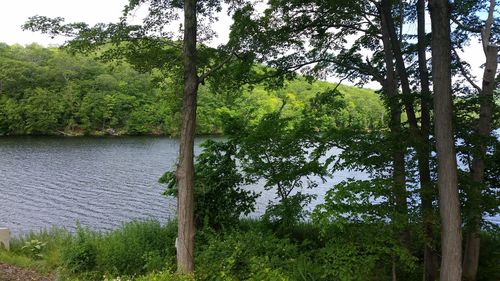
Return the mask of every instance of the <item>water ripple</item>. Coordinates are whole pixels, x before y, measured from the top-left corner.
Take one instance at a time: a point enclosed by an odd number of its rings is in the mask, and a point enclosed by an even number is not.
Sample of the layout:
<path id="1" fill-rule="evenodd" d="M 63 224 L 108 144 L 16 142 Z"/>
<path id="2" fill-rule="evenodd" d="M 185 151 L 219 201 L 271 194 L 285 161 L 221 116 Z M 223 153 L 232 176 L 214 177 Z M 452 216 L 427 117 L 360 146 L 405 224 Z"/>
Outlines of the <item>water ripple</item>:
<path id="1" fill-rule="evenodd" d="M 163 187 L 156 181 L 165 171 L 173 169 L 177 159 L 178 141 L 170 138 L 138 137 L 116 138 L 63 138 L 41 137 L 1 137 L 0 142 L 0 226 L 10 227 L 15 235 L 54 226 L 64 227 L 69 230 L 74 230 L 77 222 L 84 226 L 100 230 L 110 230 L 132 220 L 151 219 L 166 221 L 175 215 L 176 207 L 176 198 L 162 196 Z M 343 173 L 327 183 L 323 184 L 315 191 L 320 199 L 331 185 L 349 177 L 364 178 L 364 174 Z M 273 191 L 264 191 L 257 203 L 257 214 L 262 213 L 269 200 L 273 200 L 274 196 Z M 204 139 L 197 139 L 195 152 L 200 153 L 199 143 Z M 496 223 L 500 223 L 499 217 L 487 219 Z M 248 190 L 262 190 L 256 186 L 248 186 Z"/>

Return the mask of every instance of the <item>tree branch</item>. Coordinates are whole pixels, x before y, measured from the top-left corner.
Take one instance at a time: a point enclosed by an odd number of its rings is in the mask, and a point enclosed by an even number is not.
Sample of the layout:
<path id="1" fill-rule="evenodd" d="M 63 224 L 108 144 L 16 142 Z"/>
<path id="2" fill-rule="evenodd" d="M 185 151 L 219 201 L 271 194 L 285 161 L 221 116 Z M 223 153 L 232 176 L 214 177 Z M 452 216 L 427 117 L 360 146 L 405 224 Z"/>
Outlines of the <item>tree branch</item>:
<path id="1" fill-rule="evenodd" d="M 198 83 L 200 84 L 204 84 L 205 79 L 210 76 L 212 75 L 223 67 L 234 57 L 234 53 L 232 51 L 229 56 L 228 56 L 221 62 L 217 65 L 213 67 L 206 72 L 199 76 Z"/>
<path id="2" fill-rule="evenodd" d="M 454 17 L 450 17 L 450 18 L 460 29 L 474 33 L 481 33 L 481 29 L 474 28 L 472 27 L 466 26 L 461 23 L 456 19 Z"/>
<path id="3" fill-rule="evenodd" d="M 458 66 L 461 73 L 468 82 L 479 92 L 481 92 L 481 87 L 478 86 L 472 79 L 468 74 L 466 70 L 462 64 L 459 56 L 455 49 L 456 48 L 452 48 L 452 51 L 457 58 L 458 62 Z"/>
<path id="4" fill-rule="evenodd" d="M 490 4 L 489 8 L 488 17 L 486 21 L 485 25 L 481 33 L 483 48 L 485 55 L 487 54 L 487 47 L 489 43 L 490 39 L 491 27 L 493 23 L 494 10 L 495 6 L 495 0 L 490 0 Z"/>
<path id="5" fill-rule="evenodd" d="M 348 79 L 354 72 L 355 71 L 351 71 L 351 72 L 347 74 L 347 75 L 340 79 L 340 80 L 337 84 L 333 90 L 334 91 L 336 91 L 344 80 Z"/>

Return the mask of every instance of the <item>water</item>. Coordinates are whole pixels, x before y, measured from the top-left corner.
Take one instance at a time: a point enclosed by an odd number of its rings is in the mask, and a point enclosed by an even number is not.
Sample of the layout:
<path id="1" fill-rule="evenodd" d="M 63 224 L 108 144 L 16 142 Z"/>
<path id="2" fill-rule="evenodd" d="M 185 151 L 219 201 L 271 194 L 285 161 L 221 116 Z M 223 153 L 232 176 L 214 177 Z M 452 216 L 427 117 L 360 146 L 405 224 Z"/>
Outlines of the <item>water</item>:
<path id="1" fill-rule="evenodd" d="M 175 213 L 175 199 L 161 196 L 162 187 L 156 182 L 164 172 L 173 168 L 178 153 L 178 141 L 173 139 L 137 137 L 131 138 L 55 138 L 37 137 L 35 138 L 0 138 L 0 225 L 9 227 L 16 233 L 21 233 L 55 225 L 73 229 L 77 220 L 83 225 L 102 230 L 115 228 L 123 223 L 131 220 L 153 218 L 164 222 Z"/>
<path id="2" fill-rule="evenodd" d="M 81 138 L 33 137 L 1 137 L 0 142 L 0 227 L 9 227 L 15 235 L 53 226 L 61 226 L 73 231 L 78 220 L 81 225 L 100 230 L 110 230 L 132 220 L 153 219 L 164 221 L 175 216 L 176 204 L 175 198 L 162 196 L 163 187 L 157 183 L 158 178 L 167 170 L 173 170 L 178 154 L 178 140 L 164 137 Z M 367 175 L 357 172 L 342 171 L 335 173 L 333 177 L 313 191 L 319 198 L 315 203 L 321 202 L 321 198 L 332 185 L 350 177 L 365 179 Z M 253 216 L 261 214 L 269 201 L 274 199 L 274 192 L 263 192 L 257 203 L 257 209 Z M 197 138 L 195 152 L 201 152 L 199 145 L 205 139 Z M 260 184 L 246 187 L 261 192 Z"/>

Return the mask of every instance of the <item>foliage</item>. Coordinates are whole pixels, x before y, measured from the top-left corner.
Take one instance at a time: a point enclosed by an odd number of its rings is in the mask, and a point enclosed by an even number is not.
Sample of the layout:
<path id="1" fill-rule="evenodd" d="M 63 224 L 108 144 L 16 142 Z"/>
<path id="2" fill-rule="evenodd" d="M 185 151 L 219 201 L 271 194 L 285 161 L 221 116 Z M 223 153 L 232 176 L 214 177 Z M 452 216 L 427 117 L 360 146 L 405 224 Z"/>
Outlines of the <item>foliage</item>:
<path id="1" fill-rule="evenodd" d="M 217 231 L 237 225 L 239 216 L 251 212 L 256 195 L 241 189 L 244 182 L 262 182 L 265 189 L 276 191 L 276 201 L 270 203 L 263 218 L 267 223 L 278 224 L 282 228 L 256 229 L 241 232 L 233 227 L 225 232 L 202 232 L 200 262 L 203 280 L 248 280 L 311 279 L 342 280 L 387 279 L 392 266 L 400 279 L 416 279 L 415 260 L 422 253 L 413 253 L 403 237 L 408 225 L 424 224 L 416 237 L 429 236 L 414 245 L 433 245 L 435 195 L 431 194 L 436 175 L 430 121 L 423 121 L 431 115 L 426 84 L 429 77 L 425 57 L 429 34 L 420 31 L 417 38 L 402 27 L 418 21 L 413 2 L 394 3 L 389 1 L 270 1 L 264 11 L 246 1 L 238 1 L 230 10 L 235 19 L 228 46 L 216 49 L 204 45 L 212 36 L 205 25 L 215 20 L 213 12 L 222 10 L 221 1 L 200 1 L 197 7 L 200 16 L 199 75 L 201 83 L 198 112 L 198 134 L 225 133 L 229 140 L 220 143 L 208 142 L 197 163 L 196 210 L 198 227 L 209 226 Z M 108 66 L 87 60 L 89 77 L 79 77 L 82 72 L 64 66 L 61 77 L 48 73 L 44 68 L 60 70 L 59 64 L 52 64 L 51 57 L 63 54 L 32 46 L 25 50 L 3 46 L 0 53 L 7 59 L 1 62 L 0 81 L 7 94 L 0 97 L 0 134 L 37 134 L 80 131 L 88 134 L 153 133 L 177 134 L 179 125 L 180 45 L 164 27 L 179 17 L 173 10 L 183 7 L 178 2 L 130 1 L 119 24 L 101 24 L 91 27 L 84 23 L 64 24 L 62 18 L 33 17 L 24 27 L 28 29 L 77 37 L 66 45 L 73 51 L 92 53 L 104 60 L 124 59 L 142 72 L 143 85 L 129 85 L 130 78 L 138 74 L 126 64 L 117 72 L 101 70 Z M 460 76 L 469 76 L 468 67 L 453 49 L 452 64 L 456 95 L 455 136 L 462 165 L 460 182 L 465 223 L 479 226 L 482 214 L 498 214 L 498 138 L 494 136 L 479 138 L 475 128 L 479 113 L 475 92 L 481 91 L 477 85 L 463 87 Z M 66 258 L 72 271 L 95 271 L 113 274 L 130 274 L 160 270 L 166 254 L 152 248 L 145 252 L 119 234 L 103 236 L 81 232 Z M 311 217 L 322 235 L 308 240 L 293 239 L 294 229 L 306 220 L 306 206 L 313 198 L 304 189 L 317 187 L 316 181 L 332 172 L 345 169 L 368 172 L 369 180 L 349 180 L 333 185 Z M 452 47 L 460 50 L 484 25 L 483 13 L 486 1 L 456 1 L 450 4 L 450 14 L 456 26 L 452 32 Z M 393 94 L 385 98 L 386 108 L 391 114 L 391 127 L 385 128 L 384 108 L 372 92 L 358 90 L 350 96 L 352 88 L 338 87 L 341 95 L 326 82 L 304 83 L 313 77 L 324 78 L 336 74 L 359 84 L 377 80 L 387 96 L 394 81 Z M 480 186 L 470 180 L 471 160 L 480 156 L 487 164 L 485 179 Z M 150 3 L 143 26 L 128 26 L 126 19 L 142 3 Z M 209 80 L 205 76 L 225 58 L 240 60 L 224 67 Z M 167 172 L 161 180 L 170 185 L 167 194 L 175 195 L 175 175 Z M 291 266 L 294 261 L 298 264 L 314 269 L 305 278 L 304 271 Z M 400 120 L 403 106 L 409 122 Z M 129 253 L 121 248 L 127 242 L 132 249 Z M 498 30 L 498 19 L 494 19 L 493 31 Z M 340 154 L 332 156 L 328 152 L 341 149 Z M 265 80 L 264 84 L 253 85 L 252 82 Z M 420 108 L 421 116 L 412 112 Z M 314 263 L 328 266 L 315 268 Z M 355 41 L 346 39 L 355 34 Z M 400 85 L 404 95 L 397 93 Z"/>
<path id="2" fill-rule="evenodd" d="M 0 135 L 49 134 L 77 135 L 82 134 L 155 134 L 176 135 L 179 131 L 181 82 L 174 73 L 159 68 L 149 69 L 147 73 L 138 72 L 129 64 L 122 62 L 101 62 L 93 56 L 73 55 L 59 49 L 42 47 L 34 44 L 23 47 L 0 44 Z M 255 85 L 253 89 L 224 91 L 217 90 L 210 84 L 201 87 L 199 93 L 198 119 L 197 134 L 223 134 L 223 122 L 226 114 L 247 114 L 251 112 L 256 120 L 265 114 L 276 110 L 280 105 L 280 96 L 285 95 L 291 100 L 284 114 L 291 117 L 297 114 L 314 94 L 332 86 L 325 82 L 317 82 L 310 84 L 303 79 L 287 82 L 287 87 L 279 91 L 269 91 L 262 85 Z M 378 126 L 384 123 L 382 103 L 372 91 L 348 87 L 340 87 L 350 108 L 337 117 L 340 126 L 349 126 L 355 122 L 364 127 Z"/>
<path id="3" fill-rule="evenodd" d="M 96 262 L 97 250 L 96 246 L 93 242 L 95 239 L 95 234 L 88 231 L 78 226 L 76 237 L 69 246 L 63 253 L 64 266 L 71 272 L 74 273 L 88 271 L 92 271 L 96 266 Z"/>
<path id="4" fill-rule="evenodd" d="M 22 246 L 22 250 L 26 251 L 33 259 L 38 259 L 43 258 L 42 252 L 44 248 L 46 245 L 46 243 L 35 239 L 34 240 L 26 241 L 23 247 Z"/>
<path id="5" fill-rule="evenodd" d="M 31 241 L 42 241 L 46 245 L 40 248 L 41 259 L 36 259 L 37 263 L 43 262 L 46 268 L 43 271 L 53 270 L 61 265 L 61 260 L 63 249 L 62 245 L 69 245 L 72 239 L 72 235 L 64 229 L 56 228 L 52 228 L 47 230 L 42 230 L 38 232 L 31 232 L 25 235 L 18 237 L 11 241 L 11 252 L 18 257 L 24 257 L 26 256 L 32 259 L 32 255 L 27 253 L 23 248 L 25 245 Z M 25 266 L 26 262 L 21 262 L 21 265 Z M 35 266 L 40 269 L 38 264 Z"/>
<path id="6" fill-rule="evenodd" d="M 298 248 L 287 240 L 275 237 L 268 231 L 251 230 L 245 232 L 233 231 L 225 233 L 223 235 L 204 232 L 200 236 L 203 244 L 200 248 L 196 260 L 198 265 L 199 278 L 202 280 L 255 280 L 259 276 L 265 280 L 273 280 L 268 277 L 273 276 L 283 279 L 283 275 L 278 272 L 288 272 L 292 269 L 295 258 L 299 255 Z M 284 271 L 280 271 L 286 268 L 288 268 Z"/>
<path id="7" fill-rule="evenodd" d="M 92 276 L 102 276 L 103 274 L 122 275 L 134 275 L 163 269 L 167 263 L 171 262 L 175 254 L 174 244 L 175 236 L 175 232 L 174 225 L 170 224 L 166 227 L 162 227 L 159 223 L 151 221 L 141 222 L 133 222 L 125 225 L 121 228 L 106 234 L 96 232 L 79 227 L 76 234 L 68 245 L 64 245 L 64 252 L 62 258 L 65 269 L 72 273 L 91 273 Z"/>
<path id="8" fill-rule="evenodd" d="M 320 281 L 363 280 L 368 276 L 373 280 L 390 280 L 394 258 L 398 257 L 398 272 L 406 272 L 405 280 L 421 280 L 420 270 L 421 264 L 404 249 L 397 245 L 391 237 L 392 227 L 385 223 L 353 223 L 342 221 L 316 221 L 299 224 L 280 233 L 275 233 L 273 228 L 261 220 L 240 220 L 234 227 L 221 233 L 205 228 L 198 232 L 196 258 L 196 280 L 316 280 Z M 113 231 L 101 233 L 81 228 L 73 235 L 61 229 L 32 233 L 22 237 L 15 237 L 12 242 L 11 252 L 0 251 L 0 261 L 33 268 L 45 272 L 58 270 L 61 280 L 157 280 L 162 281 L 195 279 L 174 274 L 176 222 L 172 221 L 162 226 L 157 222 L 146 221 L 127 224 Z M 499 279 L 495 262 L 498 258 L 498 229 L 491 229 L 482 233 L 482 241 L 479 277 L 480 281 L 491 281 Z M 80 266 L 88 255 L 81 255 L 88 252 L 81 249 L 93 249 L 94 267 L 71 273 L 72 268 L 67 261 L 68 257 L 79 257 Z M 36 240 L 46 242 L 41 259 L 36 259 L 22 249 L 25 241 Z M 421 235 L 412 235 L 415 244 L 423 243 Z M 153 253 L 158 253 L 162 264 L 156 262 Z M 422 257 L 421 248 L 415 248 L 416 255 Z M 419 231 L 415 229 L 413 234 Z"/>
<path id="9" fill-rule="evenodd" d="M 256 123 L 250 123 L 241 117 L 234 117 L 228 124 L 227 132 L 231 141 L 237 143 L 238 147 L 237 156 L 241 163 L 242 170 L 254 181 L 264 181 L 264 189 L 276 191 L 276 202 L 269 202 L 264 218 L 268 221 L 283 226 L 291 226 L 304 219 L 307 214 L 304 207 L 315 197 L 311 194 L 303 193 L 304 189 L 309 189 L 317 187 L 317 183 L 313 176 L 321 179 L 328 174 L 325 166 L 320 160 L 321 154 L 313 153 L 319 144 L 315 134 L 311 134 L 311 127 L 318 127 L 308 121 L 298 122 L 289 117 L 285 116 L 285 109 L 289 98 L 282 101 L 282 105 L 277 111 L 265 114 Z"/>
<path id="10" fill-rule="evenodd" d="M 216 142 L 212 140 L 207 140 L 201 145 L 204 149 L 202 153 L 197 157 L 195 167 L 197 180 L 195 190 L 195 218 L 197 226 L 208 226 L 219 230 L 222 228 L 229 228 L 238 223 L 240 215 L 247 215 L 254 210 L 255 201 L 258 196 L 255 192 L 248 191 L 242 188 L 245 179 L 238 169 L 235 157 L 236 149 L 235 144 L 229 141 L 225 142 Z M 160 178 L 159 182 L 167 184 L 167 188 L 164 194 L 176 196 L 177 192 L 176 182 L 174 172 L 167 172 Z"/>
<path id="11" fill-rule="evenodd" d="M 500 240 L 500 227 L 496 225 L 488 231 L 481 233 L 481 245 L 479 261 L 478 281 L 482 281 L 495 280 L 500 278 L 500 268 L 496 265 L 496 261 L 500 260 L 500 246 L 499 248 Z"/>
<path id="12" fill-rule="evenodd" d="M 150 274 L 140 277 L 136 278 L 135 281 L 195 281 L 194 277 L 180 275 L 177 273 L 175 273 L 170 270 L 164 270 L 160 272 L 154 272 Z M 120 280 L 113 279 L 113 281 L 118 281 Z"/>
<path id="13" fill-rule="evenodd" d="M 459 163 L 459 186 L 461 190 L 461 199 L 463 215 L 463 222 L 468 223 L 472 218 L 471 214 L 475 212 L 478 207 L 477 202 L 481 202 L 480 207 L 484 215 L 495 216 L 500 213 L 500 206 L 498 197 L 499 175 L 498 160 L 500 156 L 500 141 L 498 133 L 498 115 L 500 111 L 498 102 L 491 102 L 494 114 L 491 125 L 493 129 L 490 135 L 486 137 L 478 136 L 476 127 L 479 117 L 479 106 L 481 99 L 475 94 L 456 99 L 456 114 L 454 117 L 455 131 L 459 140 L 461 141 L 457 142 L 457 156 Z M 484 182 L 480 186 L 480 199 L 472 191 L 479 183 L 473 182 L 470 173 L 473 159 L 479 157 L 481 145 L 486 148 L 486 153 L 484 159 L 486 166 Z M 498 92 L 492 97 L 494 101 L 499 101 Z"/>

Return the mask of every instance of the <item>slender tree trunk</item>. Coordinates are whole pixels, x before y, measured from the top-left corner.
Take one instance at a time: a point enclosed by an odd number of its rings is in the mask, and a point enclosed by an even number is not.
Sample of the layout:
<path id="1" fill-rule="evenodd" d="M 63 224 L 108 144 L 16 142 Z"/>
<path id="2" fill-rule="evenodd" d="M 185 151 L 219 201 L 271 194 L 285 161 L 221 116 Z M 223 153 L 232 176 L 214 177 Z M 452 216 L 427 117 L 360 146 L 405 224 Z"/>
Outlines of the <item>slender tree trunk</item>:
<path id="1" fill-rule="evenodd" d="M 476 281 L 477 275 L 480 246 L 480 232 L 482 216 L 481 215 L 481 187 L 484 181 L 486 146 L 484 143 L 480 142 L 477 148 L 477 153 L 474 157 L 472 162 L 471 171 L 472 186 L 469 195 L 469 203 L 471 206 L 470 222 L 467 228 L 467 232 L 464 256 L 463 261 L 463 279 L 466 281 Z M 498 65 L 497 59 L 498 57 L 498 46 L 490 45 L 489 43 L 495 5 L 495 0 L 490 0 L 490 4 L 488 16 L 482 35 L 483 47 L 486 58 L 486 63 L 483 77 L 482 90 L 479 94 L 480 102 L 480 113 L 476 131 L 481 140 L 487 138 L 491 131 L 491 126 L 493 111 L 493 92 L 496 88 L 495 77 Z"/>
<path id="2" fill-rule="evenodd" d="M 392 50 L 394 59 L 396 63 L 395 65 L 399 78 L 401 85 L 402 91 L 404 96 L 403 101 L 405 105 L 405 109 L 410 127 L 416 137 L 418 134 L 418 125 L 415 112 L 414 110 L 412 93 L 411 92 L 410 85 L 401 49 L 401 44 L 396 33 L 394 22 L 392 15 L 392 2 L 389 0 L 381 0 L 381 11 L 382 15 L 385 19 L 383 23 L 382 29 L 386 28 L 390 43 L 390 47 Z"/>
<path id="3" fill-rule="evenodd" d="M 466 243 L 463 264 L 463 278 L 467 281 L 472 281 L 476 280 L 479 259 L 480 241 L 480 230 L 482 217 L 481 214 L 481 187 L 484 181 L 486 146 L 484 143 L 479 143 L 477 151 L 477 155 L 474 156 L 471 167 L 471 172 L 472 184 L 469 196 L 469 201 L 471 205 L 470 223 L 467 228 L 468 232 L 466 238 Z M 480 93 L 480 114 L 477 126 L 477 133 L 481 139 L 487 138 L 491 131 L 491 126 L 493 111 L 493 92 L 496 86 L 495 79 L 497 68 L 498 46 L 488 45 L 486 51 L 486 67 L 483 75 L 482 90 Z"/>
<path id="4" fill-rule="evenodd" d="M 418 163 L 420 185 L 421 203 L 424 239 L 425 243 L 424 250 L 424 264 L 423 281 L 432 281 L 436 280 L 438 272 L 438 258 L 436 250 L 437 244 L 434 238 L 434 223 L 433 208 L 432 204 L 434 195 L 434 187 L 431 180 L 430 169 L 430 145 L 429 141 L 430 131 L 430 89 L 429 76 L 427 68 L 426 48 L 428 43 L 427 41 L 425 27 L 425 0 L 417 0 L 417 18 L 418 40 L 417 44 L 418 52 L 418 57 L 419 75 L 421 86 L 421 130 L 420 128 L 421 141 L 417 144 L 419 152 Z"/>
<path id="5" fill-rule="evenodd" d="M 196 104 L 197 100 L 198 80 L 196 65 L 196 41 L 197 29 L 196 6 L 196 0 L 184 0 L 184 47 L 183 45 L 184 83 L 181 137 L 179 162 L 176 173 L 178 188 L 178 226 L 177 259 L 178 271 L 187 274 L 194 274 L 194 238 L 195 234 L 194 211 L 194 186 L 195 182 L 194 165 L 194 144 L 196 117 Z"/>
<path id="6" fill-rule="evenodd" d="M 410 238 L 408 227 L 408 210 L 405 171 L 405 144 L 402 140 L 401 117 L 401 110 L 398 99 L 398 93 L 397 82 L 394 69 L 394 59 L 389 40 L 388 31 L 385 27 L 386 18 L 382 14 L 381 18 L 382 22 L 382 34 L 384 50 L 384 54 L 386 69 L 386 78 L 383 86 L 383 90 L 389 102 L 390 118 L 390 123 L 389 125 L 391 133 L 393 168 L 393 194 L 396 207 L 396 214 L 393 219 L 396 226 L 400 228 L 399 235 L 399 239 L 404 246 L 408 247 Z"/>
<path id="7" fill-rule="evenodd" d="M 440 281 L 457 281 L 461 280 L 462 269 L 461 265 L 462 253 L 461 219 L 457 177 L 457 167 L 452 124 L 452 118 L 453 110 L 451 88 L 451 53 L 449 7 L 448 0 L 432 0 L 429 7 L 431 16 L 432 36 L 431 46 L 432 50 L 432 67 L 434 94 L 434 102 L 435 132 L 438 166 L 438 182 L 441 225 L 441 235 L 442 255 L 440 275 Z"/>

